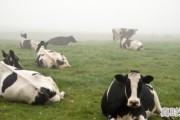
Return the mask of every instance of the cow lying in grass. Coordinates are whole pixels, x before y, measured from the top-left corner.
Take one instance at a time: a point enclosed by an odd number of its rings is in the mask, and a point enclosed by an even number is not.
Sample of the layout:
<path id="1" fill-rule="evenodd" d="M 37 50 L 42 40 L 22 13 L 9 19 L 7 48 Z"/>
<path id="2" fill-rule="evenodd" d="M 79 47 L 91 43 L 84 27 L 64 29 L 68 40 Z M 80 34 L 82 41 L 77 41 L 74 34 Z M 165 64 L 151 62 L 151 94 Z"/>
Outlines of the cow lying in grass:
<path id="1" fill-rule="evenodd" d="M 159 115 L 161 111 L 161 108 L 157 93 L 156 92 L 150 84 L 150 83 L 153 79 L 153 77 L 149 75 L 145 76 L 143 76 L 137 71 L 132 71 L 125 76 L 120 74 L 115 75 L 115 79 L 111 84 L 102 97 L 101 106 L 103 114 L 108 117 L 108 120 L 147 120 L 150 116 L 154 114 L 158 114 Z"/>
<path id="2" fill-rule="evenodd" d="M 37 54 L 36 60 L 36 64 L 38 67 L 53 68 L 62 68 L 71 67 L 67 59 L 63 54 L 53 51 L 45 49 L 44 44 L 42 41 L 38 46 L 36 50 Z"/>
<path id="3" fill-rule="evenodd" d="M 35 105 L 38 104 L 44 104 L 48 102 L 56 102 L 61 100 L 62 99 L 63 99 L 65 93 L 62 91 L 61 93 L 58 88 L 58 87 L 51 77 L 48 77 L 44 76 L 38 72 L 34 71 L 19 69 L 12 66 L 17 66 L 14 64 L 11 66 L 1 61 L 0 64 L 0 96 L 8 100 L 16 102 L 22 102 Z M 15 59 L 10 58 L 10 59 L 15 60 Z M 12 63 L 16 63 L 17 62 L 12 62 Z M 10 57 L 12 57 L 11 55 L 10 53 Z"/>
<path id="4" fill-rule="evenodd" d="M 45 49 L 46 47 L 47 49 L 48 42 L 43 41 L 39 41 L 31 40 L 27 39 L 27 34 L 25 33 L 21 33 L 21 40 L 20 44 L 21 48 L 30 49 L 36 50 L 36 49 L 39 43 L 40 45 L 40 42 L 44 42 Z"/>
<path id="5" fill-rule="evenodd" d="M 126 49 L 132 50 L 139 51 L 143 50 L 143 45 L 140 41 L 136 40 L 131 40 L 124 38 L 120 40 L 120 47 Z"/>

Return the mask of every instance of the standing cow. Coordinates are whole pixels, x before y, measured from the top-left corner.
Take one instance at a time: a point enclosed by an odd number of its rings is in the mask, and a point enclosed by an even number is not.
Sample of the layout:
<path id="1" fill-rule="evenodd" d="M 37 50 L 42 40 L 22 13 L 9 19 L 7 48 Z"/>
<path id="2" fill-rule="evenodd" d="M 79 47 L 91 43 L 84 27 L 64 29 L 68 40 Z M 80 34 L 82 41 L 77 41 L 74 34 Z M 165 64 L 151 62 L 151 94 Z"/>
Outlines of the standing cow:
<path id="1" fill-rule="evenodd" d="M 136 33 L 137 29 L 133 29 L 123 28 L 114 28 L 112 29 L 113 35 L 113 41 L 122 40 L 124 38 L 129 39 Z"/>
<path id="2" fill-rule="evenodd" d="M 126 76 L 119 74 L 115 75 L 115 79 L 111 84 L 104 94 L 101 101 L 101 108 L 104 115 L 108 117 L 108 120 L 147 120 L 150 116 L 154 114 L 158 114 L 159 115 L 161 111 L 161 108 L 157 93 L 156 92 L 150 84 L 150 83 L 153 79 L 153 77 L 149 75 L 145 76 L 143 76 L 137 71 L 130 71 Z"/>
<path id="3" fill-rule="evenodd" d="M 143 46 L 143 45 L 140 41 L 136 40 L 130 40 L 126 38 L 123 38 L 120 42 L 120 47 L 126 49 L 138 51 L 140 51 L 144 49 Z"/>
<path id="4" fill-rule="evenodd" d="M 37 54 L 36 60 L 36 64 L 38 67 L 53 68 L 62 68 L 71 67 L 67 59 L 63 54 L 53 51 L 45 49 L 44 44 L 42 41 L 38 46 L 36 50 Z"/>

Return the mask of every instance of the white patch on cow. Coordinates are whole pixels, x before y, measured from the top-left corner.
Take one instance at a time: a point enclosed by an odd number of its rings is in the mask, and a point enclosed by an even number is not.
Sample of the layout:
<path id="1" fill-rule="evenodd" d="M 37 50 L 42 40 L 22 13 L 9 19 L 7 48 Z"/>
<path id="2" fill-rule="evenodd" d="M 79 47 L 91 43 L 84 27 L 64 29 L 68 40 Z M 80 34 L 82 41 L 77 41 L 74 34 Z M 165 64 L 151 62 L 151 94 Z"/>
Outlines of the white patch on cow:
<path id="1" fill-rule="evenodd" d="M 139 80 L 141 77 L 139 73 L 132 72 L 128 74 L 128 78 L 130 79 L 131 85 L 131 95 L 128 99 L 127 107 L 128 106 L 132 106 L 131 102 L 137 102 L 137 106 L 140 106 L 140 100 L 137 96 L 137 92 L 138 84 Z"/>
<path id="2" fill-rule="evenodd" d="M 110 84 L 110 85 L 107 91 L 107 101 L 108 99 L 109 91 L 111 87 L 115 80 Z"/>
<path id="3" fill-rule="evenodd" d="M 120 35 L 121 29 L 117 28 L 113 28 L 115 29 L 112 29 L 113 35 L 113 40 L 116 41 L 121 39 L 121 33 Z"/>

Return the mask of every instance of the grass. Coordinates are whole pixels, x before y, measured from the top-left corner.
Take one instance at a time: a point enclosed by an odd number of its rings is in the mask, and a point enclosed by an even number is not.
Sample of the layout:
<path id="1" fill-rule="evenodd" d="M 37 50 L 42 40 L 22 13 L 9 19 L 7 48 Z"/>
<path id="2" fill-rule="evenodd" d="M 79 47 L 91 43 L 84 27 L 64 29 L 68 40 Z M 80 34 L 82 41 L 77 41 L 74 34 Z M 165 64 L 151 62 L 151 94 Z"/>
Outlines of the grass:
<path id="1" fill-rule="evenodd" d="M 57 46 L 49 45 L 48 49 L 54 50 L 63 53 L 67 58 L 72 67 L 65 69 L 47 69 L 37 68 L 34 63 L 36 54 L 34 50 L 20 49 L 19 42 L 15 41 L 0 41 L 0 48 L 7 52 L 9 49 L 13 49 L 19 58 L 21 63 L 25 69 L 37 71 L 41 73 L 46 76 L 51 76 L 57 84 L 59 88 L 67 93 L 64 100 L 60 102 L 56 103 L 52 103 L 42 106 L 34 106 L 26 104 L 20 103 L 13 103 L 6 100 L 2 98 L 0 100 L 0 120 L 25 120 L 23 119 L 31 120 L 105 120 L 106 118 L 101 114 L 100 104 L 101 98 L 104 92 L 108 87 L 112 81 L 114 75 L 119 73 L 123 74 L 127 74 L 129 70 L 134 69 L 138 70 L 144 75 L 150 74 L 155 78 L 152 84 L 159 96 L 160 101 L 162 107 L 180 107 L 180 86 L 180 77 L 179 73 L 180 69 L 180 51 L 179 47 L 180 43 L 179 41 L 168 40 L 170 41 L 143 41 L 145 50 L 140 52 L 120 49 L 118 44 L 111 41 L 80 41 L 73 46 Z M 150 120 L 161 120 L 160 117 L 153 116 Z M 2 59 L 1 55 L 0 59 Z"/>

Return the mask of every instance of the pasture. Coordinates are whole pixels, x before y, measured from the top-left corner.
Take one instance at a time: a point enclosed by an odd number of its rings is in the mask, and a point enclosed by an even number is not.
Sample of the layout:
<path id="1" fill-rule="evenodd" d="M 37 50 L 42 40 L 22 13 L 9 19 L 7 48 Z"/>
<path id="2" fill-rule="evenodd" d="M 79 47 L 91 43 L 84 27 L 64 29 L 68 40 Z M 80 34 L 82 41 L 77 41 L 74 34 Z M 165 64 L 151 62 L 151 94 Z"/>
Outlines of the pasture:
<path id="1" fill-rule="evenodd" d="M 155 78 L 152 84 L 159 96 L 160 101 L 162 107 L 180 107 L 180 71 L 180 41 L 168 40 L 170 41 L 143 41 L 144 46 L 145 50 L 140 52 L 121 49 L 120 48 L 118 43 L 113 43 L 112 40 L 104 41 L 80 41 L 75 44 L 77 45 L 69 46 L 59 46 L 49 45 L 48 49 L 63 53 L 67 58 L 72 67 L 65 69 L 49 69 L 37 68 L 35 65 L 35 59 L 36 55 L 35 51 L 26 49 L 21 49 L 18 41 L 10 41 L 0 40 L 0 49 L 8 52 L 8 50 L 13 49 L 16 54 L 20 59 L 21 64 L 23 65 L 25 69 L 37 71 L 41 73 L 46 76 L 51 76 L 57 84 L 61 90 L 66 92 L 65 98 L 60 102 L 47 104 L 43 106 L 34 106 L 26 104 L 20 103 L 16 103 L 10 102 L 0 97 L 0 120 L 70 120 L 107 120 L 101 113 L 100 104 L 101 98 L 104 92 L 108 87 L 112 81 L 115 74 L 119 73 L 123 74 L 127 74 L 129 70 L 133 69 L 138 70 L 144 75 L 150 74 Z M 160 117 L 153 116 L 150 120 L 161 120 Z M 0 59 L 2 60 L 2 55 L 0 55 Z"/>

